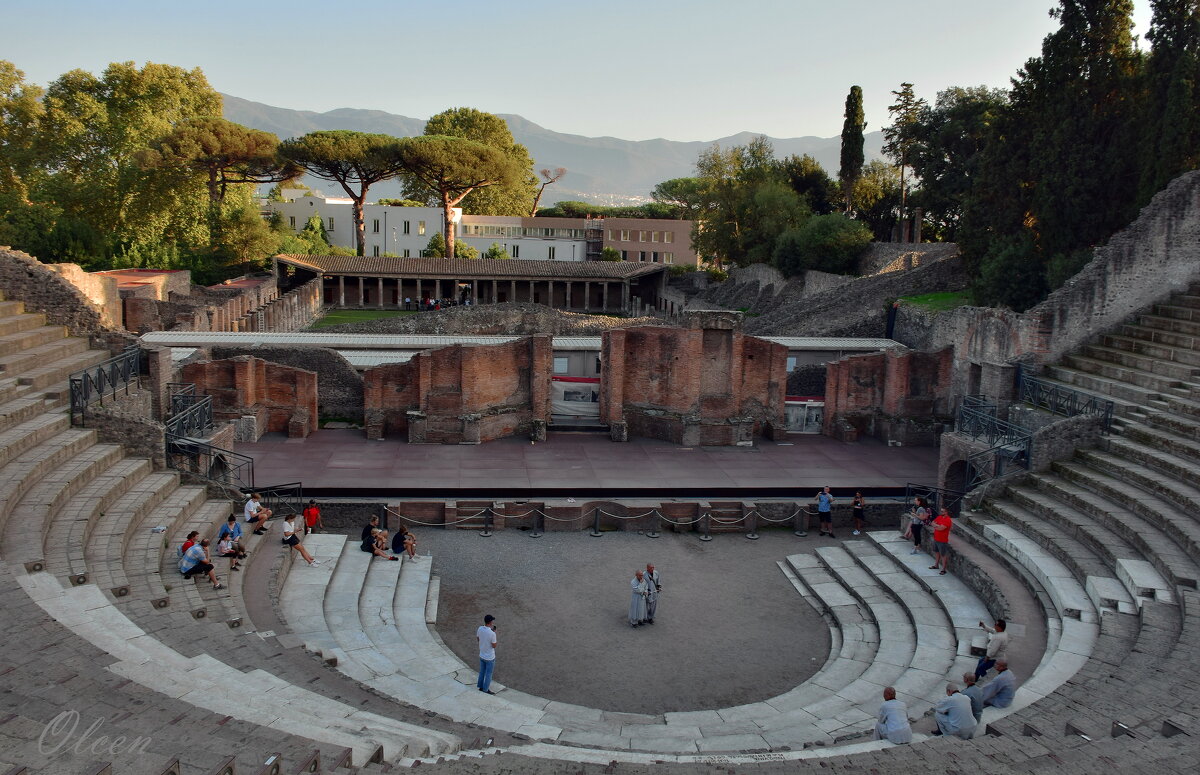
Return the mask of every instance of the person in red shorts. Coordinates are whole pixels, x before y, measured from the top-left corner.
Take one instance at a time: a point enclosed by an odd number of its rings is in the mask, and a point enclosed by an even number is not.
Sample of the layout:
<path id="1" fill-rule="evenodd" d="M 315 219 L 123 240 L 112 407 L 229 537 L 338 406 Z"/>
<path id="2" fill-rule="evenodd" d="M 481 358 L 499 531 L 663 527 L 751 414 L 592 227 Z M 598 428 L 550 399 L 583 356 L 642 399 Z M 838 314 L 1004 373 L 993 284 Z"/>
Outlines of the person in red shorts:
<path id="1" fill-rule="evenodd" d="M 947 508 L 943 506 L 939 510 L 937 517 L 932 521 L 935 564 L 929 567 L 934 570 L 940 567 L 940 575 L 946 575 L 950 553 L 949 538 L 953 523 Z"/>
<path id="2" fill-rule="evenodd" d="M 320 512 L 314 500 L 310 500 L 307 505 L 303 510 L 303 516 L 305 523 L 305 535 L 312 534 L 317 527 L 323 528 Z"/>

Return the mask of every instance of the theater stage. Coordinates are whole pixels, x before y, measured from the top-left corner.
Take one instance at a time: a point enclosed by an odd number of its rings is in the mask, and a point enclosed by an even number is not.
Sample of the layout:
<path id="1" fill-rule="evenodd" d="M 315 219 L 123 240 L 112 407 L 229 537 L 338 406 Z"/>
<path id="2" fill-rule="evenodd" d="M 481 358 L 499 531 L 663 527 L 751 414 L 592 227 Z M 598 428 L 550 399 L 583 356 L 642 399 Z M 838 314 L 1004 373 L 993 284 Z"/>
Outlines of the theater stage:
<path id="1" fill-rule="evenodd" d="M 317 497 L 527 498 L 565 497 L 616 498 L 810 498 L 821 486 L 830 485 L 839 497 L 849 497 L 856 489 L 875 497 L 903 495 L 907 483 L 936 484 L 938 449 L 930 447 L 891 447 L 873 440 L 845 444 L 823 436 L 795 435 L 783 443 L 761 440 L 752 448 L 722 447 L 687 448 L 665 442 L 641 438 L 617 444 L 596 433 L 551 433 L 548 441 L 532 444 L 525 438 L 509 438 L 476 445 L 411 445 L 401 440 L 369 441 L 360 430 L 318 430 L 305 439 L 289 439 L 281 434 L 268 434 L 255 443 L 237 443 L 235 451 L 253 457 L 256 483 L 261 486 L 301 481 L 306 495 Z"/>

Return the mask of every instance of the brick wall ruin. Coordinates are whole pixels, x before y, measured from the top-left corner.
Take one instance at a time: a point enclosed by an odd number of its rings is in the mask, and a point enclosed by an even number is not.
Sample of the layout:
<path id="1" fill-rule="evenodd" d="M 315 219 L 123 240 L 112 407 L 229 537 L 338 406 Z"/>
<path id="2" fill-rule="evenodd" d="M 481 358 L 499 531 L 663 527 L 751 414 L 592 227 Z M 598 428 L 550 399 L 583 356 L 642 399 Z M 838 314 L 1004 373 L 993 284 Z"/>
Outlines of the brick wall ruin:
<path id="1" fill-rule="evenodd" d="M 751 444 L 754 433 L 771 433 L 784 427 L 787 348 L 741 333 L 741 315 L 735 312 L 691 312 L 687 328 L 633 328 L 606 332 L 602 339 L 602 359 L 605 371 L 600 393 L 600 419 L 611 427 L 614 440 L 625 440 L 629 435 L 656 438 L 689 446 Z"/>
<path id="2" fill-rule="evenodd" d="M 76 265 L 46 265 L 26 253 L 0 246 L 0 289 L 7 300 L 24 302 L 26 311 L 44 313 L 49 324 L 66 326 L 72 335 L 80 336 L 120 327 L 119 302 L 114 285 L 101 282 L 89 283 L 82 290 L 71 279 L 92 277 Z"/>
<path id="3" fill-rule="evenodd" d="M 950 388 L 953 370 L 953 350 L 948 348 L 932 354 L 893 347 L 881 352 L 849 356 L 827 365 L 823 434 L 851 442 L 861 435 L 877 436 L 886 440 L 903 444 L 934 444 L 942 422 L 953 410 Z"/>
<path id="4" fill-rule="evenodd" d="M 364 412 L 368 438 L 378 439 L 394 433 L 407 432 L 409 443 L 471 444 L 534 431 L 539 422 L 543 429 L 550 416 L 549 378 L 553 365 L 552 337 L 536 336 L 498 345 L 474 346 L 454 345 L 420 353 L 406 363 L 383 365 L 364 372 Z"/>
<path id="5" fill-rule="evenodd" d="M 213 396 L 214 418 L 236 422 L 238 441 L 256 441 L 265 432 L 282 432 L 293 438 L 306 437 L 315 427 L 317 416 L 317 376 L 315 372 L 268 362 L 251 356 L 241 356 L 227 359 L 188 364 L 182 370 L 183 380 L 195 384 L 198 392 Z"/>

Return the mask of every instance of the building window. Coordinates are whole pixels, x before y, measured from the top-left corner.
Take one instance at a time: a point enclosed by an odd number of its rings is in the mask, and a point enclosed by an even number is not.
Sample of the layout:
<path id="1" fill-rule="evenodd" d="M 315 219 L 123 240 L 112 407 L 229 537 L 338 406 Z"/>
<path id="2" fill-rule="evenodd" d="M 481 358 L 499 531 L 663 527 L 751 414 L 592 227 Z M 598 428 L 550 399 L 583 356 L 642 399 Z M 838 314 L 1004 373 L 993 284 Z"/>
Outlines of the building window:
<path id="1" fill-rule="evenodd" d="M 553 246 L 548 247 L 548 260 L 554 260 L 555 258 L 556 248 Z"/>
<path id="2" fill-rule="evenodd" d="M 406 220 L 403 223 L 403 229 L 402 233 L 405 235 L 410 235 L 410 222 Z"/>
<path id="3" fill-rule="evenodd" d="M 289 219 L 289 225 L 294 231 L 296 228 L 296 219 L 294 216 L 290 216 Z"/>
<path id="4" fill-rule="evenodd" d="M 789 373 L 795 370 L 797 364 L 797 360 L 796 356 L 787 356 L 786 371 Z"/>
<path id="5" fill-rule="evenodd" d="M 372 231 L 377 234 L 380 230 L 380 223 L 379 219 L 373 219 Z"/>
<path id="6" fill-rule="evenodd" d="M 595 370 L 597 374 L 600 374 L 602 370 L 601 361 L 601 357 L 596 357 L 595 362 Z"/>
<path id="7" fill-rule="evenodd" d="M 659 254 L 657 251 L 653 251 L 651 255 L 652 255 L 652 262 L 657 263 L 659 260 Z"/>
<path id="8" fill-rule="evenodd" d="M 334 222 L 334 218 L 329 216 L 328 221 L 327 231 L 334 231 L 335 227 Z"/>
<path id="9" fill-rule="evenodd" d="M 426 232 L 426 222 L 422 220 L 417 222 L 417 232 L 418 236 L 424 236 Z"/>
<path id="10" fill-rule="evenodd" d="M 509 246 L 509 252 L 512 258 L 519 258 L 519 245 L 515 245 Z"/>
<path id="11" fill-rule="evenodd" d="M 639 251 L 639 262 L 645 262 L 646 258 L 646 252 L 644 251 Z"/>
<path id="12" fill-rule="evenodd" d="M 659 242 L 659 238 L 660 234 L 658 231 L 654 231 L 650 233 L 652 237 L 652 242 L 656 242 L 655 243 Z"/>
<path id="13" fill-rule="evenodd" d="M 629 230 L 621 230 L 620 235 L 620 240 L 625 242 L 629 241 L 630 235 Z"/>
<path id="14" fill-rule="evenodd" d="M 626 250 L 622 250 L 620 251 L 621 255 L 621 260 L 623 261 L 627 261 L 628 259 L 628 251 Z"/>
<path id="15" fill-rule="evenodd" d="M 609 235 L 609 241 L 616 241 L 616 230 L 610 229 L 608 233 Z"/>
<path id="16" fill-rule="evenodd" d="M 668 264 L 673 264 L 673 252 L 665 252 L 662 254 L 663 258 L 663 263 Z"/>
<path id="17" fill-rule="evenodd" d="M 411 256 L 411 250 L 407 248 L 403 250 L 403 257 L 406 258 L 410 258 Z"/>
<path id="18" fill-rule="evenodd" d="M 570 370 L 569 366 L 570 362 L 569 357 L 561 357 L 555 356 L 553 360 L 553 374 L 568 374 Z"/>
<path id="19" fill-rule="evenodd" d="M 643 230 L 639 232 L 639 241 L 644 243 L 649 241 L 648 238 L 648 232 Z"/>
<path id="20" fill-rule="evenodd" d="M 664 243 L 670 244 L 674 242 L 673 241 L 674 233 L 670 231 L 663 232 L 663 239 Z"/>
<path id="21" fill-rule="evenodd" d="M 380 254 L 380 249 L 378 245 L 372 245 L 372 255 L 377 258 Z"/>

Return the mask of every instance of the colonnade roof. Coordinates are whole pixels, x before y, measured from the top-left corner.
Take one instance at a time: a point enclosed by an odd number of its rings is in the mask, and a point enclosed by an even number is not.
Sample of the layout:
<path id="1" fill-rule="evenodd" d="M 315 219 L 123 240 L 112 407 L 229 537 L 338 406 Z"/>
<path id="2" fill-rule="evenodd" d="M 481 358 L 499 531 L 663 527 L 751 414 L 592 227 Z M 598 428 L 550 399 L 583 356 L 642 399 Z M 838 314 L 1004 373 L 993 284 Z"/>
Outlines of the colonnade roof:
<path id="1" fill-rule="evenodd" d="M 280 262 L 323 274 L 380 277 L 393 277 L 433 279 L 465 279 L 622 281 L 667 271 L 667 265 L 620 261 L 572 261 L 509 259 L 469 259 L 405 258 L 282 254 L 275 257 Z"/>

